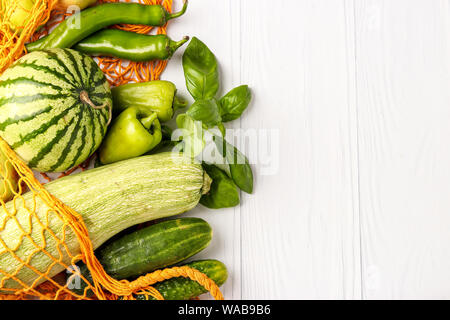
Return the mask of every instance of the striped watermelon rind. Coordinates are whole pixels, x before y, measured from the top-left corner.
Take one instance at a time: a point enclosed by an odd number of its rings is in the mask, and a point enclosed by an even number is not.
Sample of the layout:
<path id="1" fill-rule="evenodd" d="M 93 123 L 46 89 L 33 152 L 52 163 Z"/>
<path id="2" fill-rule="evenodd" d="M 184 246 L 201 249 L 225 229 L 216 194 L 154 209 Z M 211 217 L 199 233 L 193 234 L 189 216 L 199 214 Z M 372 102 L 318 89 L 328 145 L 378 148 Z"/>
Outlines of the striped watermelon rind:
<path id="1" fill-rule="evenodd" d="M 19 59 L 0 76 L 0 135 L 25 162 L 33 169 L 43 172 L 62 172 L 79 165 L 95 152 L 100 145 L 106 132 L 110 115 L 108 107 L 112 105 L 112 98 L 110 88 L 105 76 L 93 59 L 88 56 L 71 49 L 48 49 L 50 50 L 32 52 Z M 101 109 L 94 108 L 80 98 L 81 91 L 86 91 L 94 106 L 106 106 Z"/>

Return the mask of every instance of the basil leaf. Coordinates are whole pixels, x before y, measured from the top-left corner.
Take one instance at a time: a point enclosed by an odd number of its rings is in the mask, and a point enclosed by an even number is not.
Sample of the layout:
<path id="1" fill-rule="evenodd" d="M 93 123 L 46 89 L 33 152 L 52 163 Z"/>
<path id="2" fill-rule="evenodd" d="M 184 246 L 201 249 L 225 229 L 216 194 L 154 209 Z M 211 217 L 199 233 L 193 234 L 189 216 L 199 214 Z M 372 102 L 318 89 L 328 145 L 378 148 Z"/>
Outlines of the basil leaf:
<path id="1" fill-rule="evenodd" d="M 238 119 L 247 108 L 252 98 L 251 91 L 247 85 L 243 85 L 233 89 L 222 98 L 220 102 L 222 121 L 226 122 Z"/>
<path id="2" fill-rule="evenodd" d="M 210 99 L 215 97 L 219 88 L 219 78 L 217 61 L 214 55 L 205 44 L 195 37 L 194 37 L 186 49 L 183 55 L 183 66 L 186 82 L 187 89 L 195 100 L 204 99 Z"/>
<path id="3" fill-rule="evenodd" d="M 183 134 L 182 138 L 183 148 L 183 152 L 192 158 L 200 154 L 203 150 L 205 146 L 205 143 L 203 135 L 203 129 L 201 121 L 196 121 L 186 114 L 180 114 L 176 119 L 177 127 L 182 130 Z"/>
<path id="4" fill-rule="evenodd" d="M 209 192 L 200 199 L 200 203 L 205 206 L 209 208 L 215 209 L 226 208 L 237 206 L 240 202 L 239 193 L 235 184 L 232 179 L 228 177 L 226 173 L 213 165 L 209 165 L 204 163 L 203 167 L 206 172 L 213 180 Z"/>
<path id="5" fill-rule="evenodd" d="M 242 190 L 247 193 L 253 193 L 253 175 L 252 170 L 247 157 L 243 154 L 235 147 L 230 144 L 225 140 L 221 137 L 214 135 L 214 141 L 219 151 L 229 165 L 231 177 L 237 186 Z"/>
<path id="6" fill-rule="evenodd" d="M 198 100 L 190 107 L 186 113 L 194 120 L 201 121 L 205 124 L 207 128 L 211 128 L 221 123 L 222 119 L 220 115 L 220 110 L 219 105 L 216 99 L 211 99 L 205 100 L 201 99 L 203 100 Z"/>

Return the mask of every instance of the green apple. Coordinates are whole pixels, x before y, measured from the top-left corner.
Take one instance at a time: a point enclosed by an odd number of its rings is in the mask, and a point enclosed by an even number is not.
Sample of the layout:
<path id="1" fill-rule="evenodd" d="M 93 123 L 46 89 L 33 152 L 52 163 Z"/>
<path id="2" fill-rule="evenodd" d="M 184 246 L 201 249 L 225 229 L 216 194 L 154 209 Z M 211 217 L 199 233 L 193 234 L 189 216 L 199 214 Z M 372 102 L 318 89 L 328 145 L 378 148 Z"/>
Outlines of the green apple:
<path id="1" fill-rule="evenodd" d="M 11 200 L 14 196 L 14 192 L 17 192 L 18 189 L 19 177 L 12 164 L 8 161 L 4 153 L 0 149 L 0 198 L 5 202 Z"/>

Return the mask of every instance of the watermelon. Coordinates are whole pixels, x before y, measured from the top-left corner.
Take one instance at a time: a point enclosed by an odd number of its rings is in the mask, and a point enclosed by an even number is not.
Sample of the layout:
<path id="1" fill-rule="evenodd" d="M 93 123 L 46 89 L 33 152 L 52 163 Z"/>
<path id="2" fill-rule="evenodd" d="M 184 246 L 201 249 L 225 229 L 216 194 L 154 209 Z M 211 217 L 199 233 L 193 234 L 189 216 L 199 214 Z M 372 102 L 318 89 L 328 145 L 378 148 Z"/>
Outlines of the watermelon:
<path id="1" fill-rule="evenodd" d="M 79 165 L 95 152 L 101 143 L 110 121 L 110 110 L 112 103 L 112 97 L 109 85 L 104 74 L 92 58 L 71 49 L 51 49 L 29 53 L 18 60 L 0 76 L 0 135 L 27 164 L 30 168 L 43 172 L 62 172 Z"/>

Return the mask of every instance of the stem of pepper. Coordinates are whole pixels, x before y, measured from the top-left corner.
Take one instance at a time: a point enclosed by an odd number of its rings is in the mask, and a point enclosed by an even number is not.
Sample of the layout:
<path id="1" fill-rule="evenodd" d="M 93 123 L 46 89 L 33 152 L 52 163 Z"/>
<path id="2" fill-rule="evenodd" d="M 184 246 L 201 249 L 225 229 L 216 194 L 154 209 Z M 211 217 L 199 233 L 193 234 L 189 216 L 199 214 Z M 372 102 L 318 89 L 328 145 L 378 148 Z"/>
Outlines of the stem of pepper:
<path id="1" fill-rule="evenodd" d="M 184 0 L 183 5 L 183 6 L 182 10 L 176 13 L 169 14 L 167 17 L 167 20 L 173 19 L 181 16 L 186 12 L 188 4 L 188 0 Z"/>
<path id="2" fill-rule="evenodd" d="M 173 107 L 174 111 L 177 111 L 179 109 L 183 109 L 183 108 L 187 107 L 188 103 L 186 100 L 181 99 L 176 96 L 175 95 L 173 103 Z"/>
<path id="3" fill-rule="evenodd" d="M 140 121 L 144 127 L 148 130 L 150 129 L 154 122 L 157 118 L 157 113 L 153 113 L 148 117 L 140 119 Z"/>
<path id="4" fill-rule="evenodd" d="M 87 104 L 94 109 L 98 110 L 103 109 L 106 107 L 110 108 L 109 109 L 109 118 L 107 123 L 107 127 L 111 122 L 112 118 L 112 108 L 111 104 L 106 102 L 102 105 L 100 106 L 96 106 L 92 101 L 89 96 L 87 91 L 83 90 L 82 90 L 79 95 L 81 102 Z"/>
<path id="5" fill-rule="evenodd" d="M 170 56 L 172 56 L 174 52 L 184 44 L 190 39 L 189 36 L 184 36 L 182 40 L 178 41 L 174 41 L 170 40 L 169 49 L 168 47 Z"/>

